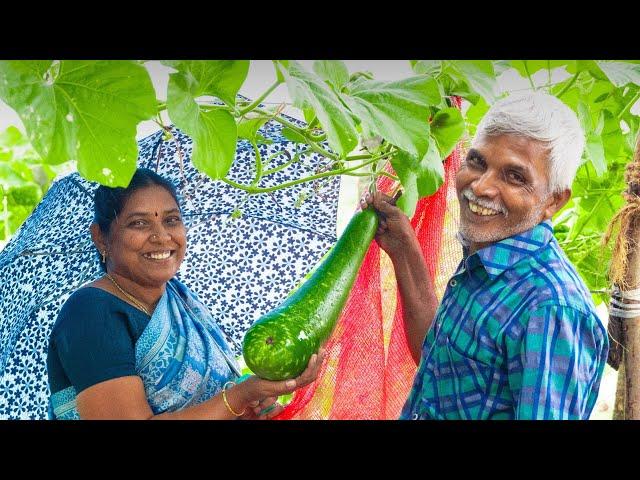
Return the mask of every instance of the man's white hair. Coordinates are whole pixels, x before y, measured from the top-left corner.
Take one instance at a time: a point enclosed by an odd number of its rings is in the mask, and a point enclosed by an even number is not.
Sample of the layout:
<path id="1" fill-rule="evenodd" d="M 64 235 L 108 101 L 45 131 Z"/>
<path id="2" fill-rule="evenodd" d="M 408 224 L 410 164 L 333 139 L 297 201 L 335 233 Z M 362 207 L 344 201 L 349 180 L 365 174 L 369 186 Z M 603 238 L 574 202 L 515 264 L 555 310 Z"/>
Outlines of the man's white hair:
<path id="1" fill-rule="evenodd" d="M 581 159 L 585 144 L 585 137 L 580 124 L 574 112 L 557 98 L 545 93 L 534 92 L 525 94 L 512 95 L 495 103 L 484 116 L 477 129 L 472 146 L 490 137 L 494 137 L 507 134 L 519 136 L 539 141 L 548 147 L 549 185 L 551 192 L 558 192 L 571 187 L 577 170 L 581 164 Z"/>

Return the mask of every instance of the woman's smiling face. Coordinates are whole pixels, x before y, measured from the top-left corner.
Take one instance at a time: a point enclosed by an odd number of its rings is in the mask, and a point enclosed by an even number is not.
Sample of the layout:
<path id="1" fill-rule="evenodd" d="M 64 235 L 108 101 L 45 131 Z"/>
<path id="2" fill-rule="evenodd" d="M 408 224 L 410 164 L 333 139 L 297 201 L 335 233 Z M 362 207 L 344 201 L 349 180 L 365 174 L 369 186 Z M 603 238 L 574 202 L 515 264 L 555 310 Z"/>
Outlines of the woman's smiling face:
<path id="1" fill-rule="evenodd" d="M 176 274 L 184 258 L 186 247 L 186 233 L 179 207 L 171 194 L 161 186 L 153 185 L 138 189 L 130 196 L 117 218 L 112 222 L 109 233 L 106 238 L 108 253 L 108 270 L 129 279 L 142 286 L 157 287 L 167 282 Z"/>

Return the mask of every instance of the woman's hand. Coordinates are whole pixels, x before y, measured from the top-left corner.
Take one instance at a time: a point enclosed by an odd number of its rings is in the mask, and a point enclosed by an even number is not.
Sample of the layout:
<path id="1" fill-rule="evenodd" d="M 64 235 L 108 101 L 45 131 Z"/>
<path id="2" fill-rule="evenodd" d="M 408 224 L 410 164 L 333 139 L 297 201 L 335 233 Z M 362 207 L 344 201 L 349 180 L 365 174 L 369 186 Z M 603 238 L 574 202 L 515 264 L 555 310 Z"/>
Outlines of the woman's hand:
<path id="1" fill-rule="evenodd" d="M 317 377 L 320 368 L 326 356 L 326 352 L 322 347 L 317 354 L 312 355 L 306 368 L 301 375 L 293 379 L 278 381 L 269 381 L 253 375 L 243 382 L 232 388 L 238 390 L 238 394 L 247 409 L 244 415 L 239 418 L 246 419 L 270 419 L 281 413 L 284 407 L 277 403 L 277 398 L 281 395 L 288 394 L 313 382 Z"/>

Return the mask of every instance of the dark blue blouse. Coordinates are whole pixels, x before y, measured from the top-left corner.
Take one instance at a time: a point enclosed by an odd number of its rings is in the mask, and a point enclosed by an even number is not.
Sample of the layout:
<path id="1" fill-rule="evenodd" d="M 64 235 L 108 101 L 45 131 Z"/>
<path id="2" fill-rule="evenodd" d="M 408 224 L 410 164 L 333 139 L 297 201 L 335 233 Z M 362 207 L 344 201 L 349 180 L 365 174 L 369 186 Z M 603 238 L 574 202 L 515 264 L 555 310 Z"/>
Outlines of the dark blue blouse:
<path id="1" fill-rule="evenodd" d="M 149 322 L 150 317 L 113 294 L 95 287 L 85 287 L 74 292 L 64 304 L 55 323 L 50 337 L 47 361 L 48 378 L 51 395 L 72 385 L 79 392 L 93 385 L 107 380 L 124 376 L 136 375 L 135 366 L 135 344 Z"/>

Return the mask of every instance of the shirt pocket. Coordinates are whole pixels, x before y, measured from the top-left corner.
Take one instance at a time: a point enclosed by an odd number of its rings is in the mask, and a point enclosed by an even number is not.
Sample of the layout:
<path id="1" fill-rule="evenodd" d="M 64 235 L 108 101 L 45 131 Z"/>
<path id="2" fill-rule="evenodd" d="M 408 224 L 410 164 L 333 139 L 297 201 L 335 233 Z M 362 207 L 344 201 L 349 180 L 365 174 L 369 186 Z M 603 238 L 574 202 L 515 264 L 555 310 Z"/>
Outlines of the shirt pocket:
<path id="1" fill-rule="evenodd" d="M 495 366 L 472 357 L 460 350 L 449 338 L 445 336 L 445 342 L 442 349 L 440 376 L 438 380 L 440 393 L 444 395 L 443 400 L 449 404 L 444 406 L 445 411 L 455 408 L 462 419 L 476 419 L 483 418 L 488 397 L 491 381 L 493 377 Z"/>

